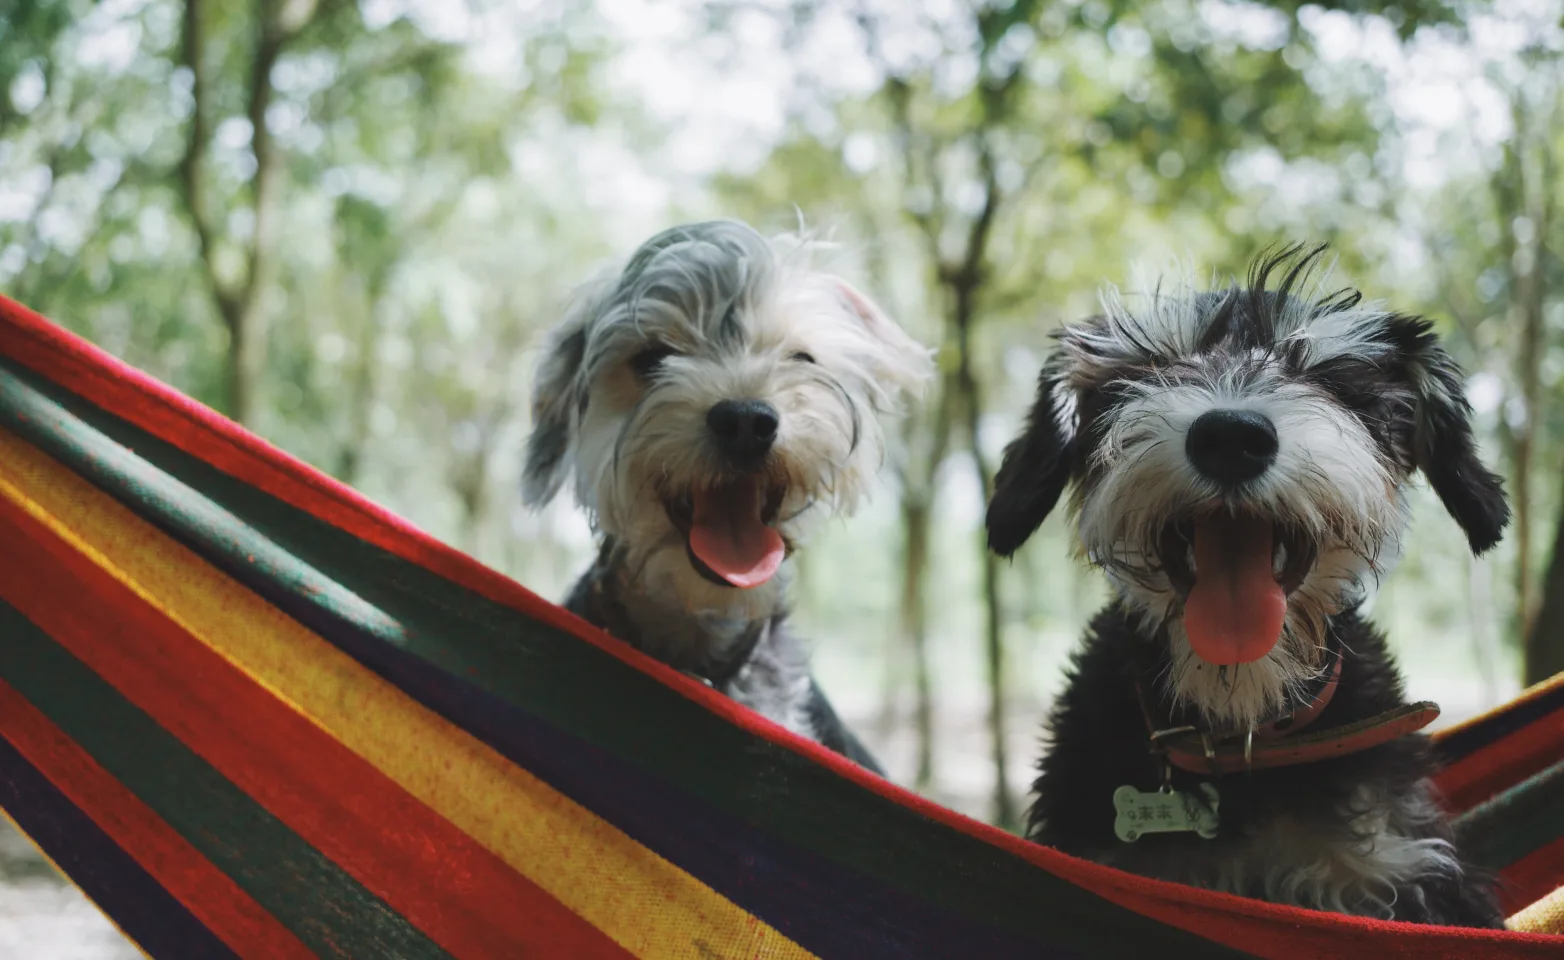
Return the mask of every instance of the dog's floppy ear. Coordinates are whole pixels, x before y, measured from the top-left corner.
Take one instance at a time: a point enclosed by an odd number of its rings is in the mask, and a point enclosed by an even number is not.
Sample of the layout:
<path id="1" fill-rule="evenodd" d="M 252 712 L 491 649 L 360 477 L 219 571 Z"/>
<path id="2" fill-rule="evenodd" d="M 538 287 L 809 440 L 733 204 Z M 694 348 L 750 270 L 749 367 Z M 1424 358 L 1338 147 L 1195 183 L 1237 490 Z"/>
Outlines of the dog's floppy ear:
<path id="1" fill-rule="evenodd" d="M 1466 534 L 1473 553 L 1480 555 L 1498 543 L 1511 517 L 1502 479 L 1487 469 L 1479 459 L 1471 424 L 1471 409 L 1464 393 L 1462 372 L 1440 344 L 1431 324 L 1427 319 L 1398 316 L 1389 320 L 1393 337 L 1405 351 L 1416 404 L 1413 449 L 1416 466 L 1424 473 L 1437 496 Z"/>
<path id="2" fill-rule="evenodd" d="M 887 382 L 910 396 L 919 396 L 935 371 L 931 351 L 912 338 L 873 301 L 846 281 L 832 276 L 839 296 L 851 313 L 857 317 L 872 336 L 881 343 L 885 350 L 885 361 L 875 373 Z"/>
<path id="3" fill-rule="evenodd" d="M 541 507 L 555 496 L 567 472 L 566 459 L 576 426 L 583 386 L 578 382 L 586 349 L 588 304 L 582 302 L 548 337 L 535 373 L 532 402 L 533 427 L 527 442 L 523 475 L 523 502 L 530 506 Z"/>
<path id="4" fill-rule="evenodd" d="M 1022 433 L 1006 447 L 985 517 L 989 548 L 1007 558 L 1022 546 L 1052 511 L 1069 480 L 1073 466 L 1077 431 L 1075 403 L 1054 364 L 1049 365 L 1040 373 L 1034 402 Z"/>

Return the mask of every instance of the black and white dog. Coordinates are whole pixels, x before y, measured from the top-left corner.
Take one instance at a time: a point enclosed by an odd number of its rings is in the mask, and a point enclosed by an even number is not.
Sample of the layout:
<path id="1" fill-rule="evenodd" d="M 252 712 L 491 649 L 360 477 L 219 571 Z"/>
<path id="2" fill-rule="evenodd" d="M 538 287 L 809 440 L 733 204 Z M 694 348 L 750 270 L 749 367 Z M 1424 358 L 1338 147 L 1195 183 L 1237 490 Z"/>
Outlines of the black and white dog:
<path id="1" fill-rule="evenodd" d="M 1394 563 L 1406 521 L 1405 488 L 1420 470 L 1479 554 L 1496 544 L 1510 517 L 1501 482 L 1478 461 L 1461 375 L 1424 319 L 1387 312 L 1348 290 L 1323 295 L 1310 279 L 1323 248 L 1294 248 L 1258 262 L 1244 287 L 1215 292 L 1156 288 L 1132 307 L 1110 289 L 1101 316 L 1060 331 L 1023 433 L 1006 449 L 986 518 L 991 549 L 1008 557 L 1038 528 L 1068 485 L 1083 554 L 1109 576 L 1116 597 L 1094 620 L 1049 721 L 1052 743 L 1040 766 L 1028 835 L 1069 853 L 1161 879 L 1310 908 L 1446 925 L 1498 927 L 1503 924 L 1489 878 L 1462 860 L 1428 780 L 1435 766 L 1422 728 L 1438 714 L 1433 703 L 1408 703 L 1382 635 L 1359 615 L 1359 605 Z"/>
<path id="2" fill-rule="evenodd" d="M 856 289 L 809 266 L 810 242 L 765 239 L 742 222 L 714 221 L 674 227 L 648 240 L 625 264 L 580 291 L 576 304 L 551 335 L 538 369 L 524 476 L 524 498 L 535 507 L 550 501 L 573 469 L 577 500 L 590 514 L 601 544 L 597 561 L 572 590 L 564 606 L 648 654 L 689 673 L 772 719 L 877 771 L 879 766 L 837 717 L 812 677 L 806 645 L 787 625 L 790 554 L 815 522 L 832 513 L 847 514 L 862 500 L 884 454 L 881 418 L 932 375 L 932 357 Z"/>

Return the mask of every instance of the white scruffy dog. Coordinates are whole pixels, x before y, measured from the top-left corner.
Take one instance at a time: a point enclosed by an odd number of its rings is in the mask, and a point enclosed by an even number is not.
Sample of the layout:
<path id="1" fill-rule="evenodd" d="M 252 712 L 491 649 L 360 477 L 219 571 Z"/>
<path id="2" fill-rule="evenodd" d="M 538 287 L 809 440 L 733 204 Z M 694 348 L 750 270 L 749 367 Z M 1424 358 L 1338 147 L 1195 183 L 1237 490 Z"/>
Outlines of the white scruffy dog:
<path id="1" fill-rule="evenodd" d="M 534 507 L 549 502 L 573 470 L 577 500 L 591 517 L 600 541 L 599 558 L 573 589 L 565 606 L 658 659 L 695 675 L 781 724 L 874 767 L 873 761 L 836 717 L 810 675 L 806 646 L 783 625 L 789 608 L 789 556 L 818 518 L 855 509 L 884 458 L 882 419 L 922 386 L 932 372 L 931 355 L 847 282 L 809 267 L 807 241 L 768 241 L 746 224 L 723 220 L 674 227 L 648 240 L 624 266 L 587 285 L 549 339 L 536 377 L 533 432 L 528 445 L 523 494 Z"/>

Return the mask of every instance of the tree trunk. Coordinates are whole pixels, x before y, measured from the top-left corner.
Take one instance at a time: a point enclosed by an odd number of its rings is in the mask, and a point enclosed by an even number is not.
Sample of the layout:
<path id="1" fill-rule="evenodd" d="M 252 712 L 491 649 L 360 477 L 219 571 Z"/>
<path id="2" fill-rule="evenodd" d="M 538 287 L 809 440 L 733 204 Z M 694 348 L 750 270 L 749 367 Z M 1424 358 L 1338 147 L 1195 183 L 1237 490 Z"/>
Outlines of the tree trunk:
<path id="1" fill-rule="evenodd" d="M 338 451 L 334 476 L 350 486 L 357 486 L 369 440 L 374 403 L 378 392 L 378 356 L 386 290 L 392 271 L 388 264 L 370 270 L 366 279 L 352 273 L 343 281 L 343 300 L 358 305 L 358 325 L 350 390 L 347 400 L 347 427 Z M 346 260 L 350 258 L 349 242 L 343 240 L 340 255 Z"/>
<path id="2" fill-rule="evenodd" d="M 356 350 L 357 364 L 349 398 L 349 418 L 347 434 L 339 448 L 335 476 L 349 486 L 357 486 L 371 427 L 372 412 L 376 394 L 376 352 L 379 328 L 378 313 L 378 296 L 369 306 Z"/>
<path id="3" fill-rule="evenodd" d="M 288 36 L 271 1 L 260 0 L 254 5 L 259 23 L 251 74 L 247 116 L 251 126 L 255 170 L 252 182 L 253 232 L 250 242 L 246 275 L 230 325 L 232 362 L 231 400 L 235 417 L 241 424 L 253 425 L 258 407 L 258 390 L 262 382 L 266 363 L 266 317 L 261 303 L 265 277 L 274 247 L 277 213 L 274 197 L 278 171 L 273 140 L 267 124 L 267 115 L 273 96 L 272 73 Z"/>
<path id="4" fill-rule="evenodd" d="M 925 594 L 929 553 L 931 499 L 922 492 L 915 496 L 903 495 L 902 514 L 904 537 L 902 588 L 900 610 L 901 632 L 911 652 L 914 687 L 914 726 L 916 734 L 916 760 L 914 786 L 922 791 L 933 782 L 934 734 L 932 691 L 927 643 L 927 604 Z"/>
<path id="5" fill-rule="evenodd" d="M 1522 636 L 1530 636 L 1530 623 L 1537 609 L 1537 584 L 1533 567 L 1534 549 L 1532 542 L 1534 515 L 1533 510 L 1532 475 L 1539 422 L 1542 418 L 1540 362 L 1544 351 L 1543 290 L 1541 257 L 1543 249 L 1539 236 L 1536 242 L 1521 246 L 1515 280 L 1521 335 L 1518 357 L 1518 376 L 1525 418 L 1515 433 L 1512 500 L 1514 509 L 1517 557 L 1516 568 L 1518 616 Z M 1533 219 L 1534 229 L 1540 232 L 1546 225 Z"/>
<path id="6" fill-rule="evenodd" d="M 1510 324 L 1521 331 L 1515 359 L 1517 387 L 1522 403 L 1522 421 L 1514 431 L 1511 448 L 1513 480 L 1511 494 L 1517 555 L 1515 633 L 1527 645 L 1533 635 L 1532 620 L 1537 614 L 1539 601 L 1533 538 L 1536 519 L 1532 477 L 1545 403 L 1540 374 L 1541 357 L 1548 346 L 1545 321 L 1547 246 L 1556 201 L 1555 166 L 1549 141 L 1555 105 L 1533 104 L 1522 88 L 1510 94 L 1514 134 L 1506 150 L 1504 164 L 1494 181 L 1496 204 L 1504 231 L 1504 248 L 1511 279 Z"/>
<path id="7" fill-rule="evenodd" d="M 264 369 L 263 341 L 257 335 L 256 312 L 252 309 L 241 309 L 227 314 L 226 325 L 229 335 L 229 348 L 227 360 L 228 382 L 227 408 L 229 416 L 239 424 L 254 428 L 257 409 L 257 391 Z"/>
<path id="8" fill-rule="evenodd" d="M 488 464 L 487 455 L 480 449 L 467 456 L 456 456 L 456 465 L 452 473 L 451 484 L 461 506 L 461 514 L 457 534 L 458 548 L 471 557 L 477 558 L 481 548 L 481 533 L 486 504 L 486 472 Z"/>
<path id="9" fill-rule="evenodd" d="M 999 592 L 999 571 L 997 559 L 980 533 L 976 540 L 981 562 L 984 609 L 985 660 L 989 690 L 989 709 L 988 720 L 995 779 L 993 799 L 994 822 L 1006 830 L 1017 826 L 1015 804 L 1009 788 L 1005 662 L 1003 639 L 1003 615 Z M 979 484 L 983 503 L 987 504 L 991 496 L 992 478 L 981 443 L 980 428 L 983 407 L 980 388 L 972 365 L 970 335 L 975 312 L 975 295 L 978 288 L 977 260 L 970 260 L 971 269 L 954 286 L 955 301 L 953 312 L 956 340 L 955 384 L 958 388 L 968 445 Z"/>
<path id="10" fill-rule="evenodd" d="M 982 564 L 982 585 L 984 605 L 985 657 L 989 690 L 989 707 L 988 722 L 991 740 L 991 753 L 995 771 L 994 808 L 995 823 L 1009 830 L 1017 824 L 1014 800 L 1009 788 L 1005 653 L 1003 641 L 1003 615 L 999 585 L 999 568 L 996 556 L 988 549 L 985 537 L 980 533 L 976 541 Z M 985 505 L 991 496 L 992 474 L 980 446 L 978 430 L 982 407 L 977 383 L 968 369 L 963 376 L 963 399 L 971 454 Z"/>
<path id="11" fill-rule="evenodd" d="M 926 789 L 933 781 L 935 742 L 932 672 L 928 644 L 928 572 L 931 556 L 933 506 L 936 502 L 938 473 L 948 451 L 955 391 L 947 376 L 939 383 L 939 394 L 927 423 L 929 435 L 927 450 L 917 451 L 918 420 L 908 419 L 908 466 L 904 472 L 902 488 L 903 556 L 900 633 L 910 653 L 914 685 L 914 720 L 917 739 L 915 785 Z"/>
<path id="12" fill-rule="evenodd" d="M 1556 524 L 1551 558 L 1542 583 L 1539 607 L 1525 639 L 1524 681 L 1528 686 L 1543 681 L 1564 670 L 1564 497 L 1561 497 L 1558 520 Z"/>
<path id="13" fill-rule="evenodd" d="M 946 340 L 957 344 L 957 370 L 947 387 L 954 386 L 963 407 L 970 448 L 986 504 L 992 479 L 978 437 L 982 405 L 968 347 L 977 300 L 987 278 L 986 248 L 1002 198 L 990 134 L 1014 113 L 1014 96 L 1024 77 L 1018 64 L 999 76 L 985 76 L 976 87 L 978 114 L 967 129 L 950 140 L 918 130 L 912 117 L 912 86 L 887 64 L 880 46 L 879 23 L 861 9 L 856 18 L 864 34 L 871 59 L 885 67 L 885 91 L 893 116 L 906 188 L 927 187 L 932 198 L 946 199 L 938 156 L 944 146 L 959 143 L 975 148 L 982 184 L 982 208 L 967 226 L 964 246 L 957 257 L 949 260 L 943 251 L 946 215 L 908 202 L 902 210 L 921 231 L 939 284 L 949 297 L 945 328 Z M 981 537 L 977 540 L 981 557 L 985 614 L 985 647 L 990 696 L 989 722 L 995 771 L 994 822 L 1008 828 L 1017 820 L 1008 785 L 1004 685 L 1003 626 L 996 561 Z M 978 62 L 987 64 L 989 50 L 1008 31 L 1015 9 L 977 7 L 973 21 L 983 45 Z"/>
<path id="14" fill-rule="evenodd" d="M 236 282 L 220 277 L 216 268 L 216 218 L 206 202 L 202 175 L 208 150 L 210 78 L 207 70 L 204 14 L 202 0 L 185 0 L 182 57 L 192 76 L 192 113 L 180 169 L 180 184 L 213 297 L 230 339 L 227 363 L 228 415 L 241 424 L 254 425 L 266 360 L 263 300 L 263 282 L 274 245 L 277 166 L 273 141 L 265 119 L 274 95 L 271 76 L 288 40 L 315 14 L 314 0 L 279 5 L 272 0 L 258 0 L 254 3 L 255 45 L 244 100 L 251 129 L 255 170 L 249 183 L 254 227 L 245 250 L 246 274 Z"/>
<path id="15" fill-rule="evenodd" d="M 1528 211 L 1533 227 L 1533 240 L 1520 291 L 1527 327 L 1527 338 L 1534 344 L 1526 363 L 1537 400 L 1528 402 L 1527 427 L 1532 434 L 1542 418 L 1539 362 L 1547 345 L 1544 319 L 1547 269 L 1552 254 L 1547 245 L 1556 218 L 1558 161 L 1546 141 L 1537 151 Z M 1529 686 L 1564 671 L 1564 496 L 1560 497 L 1552 552 L 1540 590 L 1533 586 L 1530 605 L 1523 607 L 1523 640 L 1524 680 Z M 1552 123 L 1539 124 L 1545 136 L 1551 136 Z M 1555 115 L 1559 103 L 1556 98 L 1548 115 Z M 1535 455 L 1529 448 L 1527 466 Z"/>
<path id="16" fill-rule="evenodd" d="M 1481 708 L 1486 711 L 1497 703 L 1499 687 L 1495 668 L 1503 653 L 1502 646 L 1495 642 L 1494 615 L 1490 582 L 1490 570 L 1486 562 L 1478 558 L 1467 556 L 1467 614 L 1470 646 L 1483 690 Z"/>
<path id="17" fill-rule="evenodd" d="M 989 723 L 991 739 L 991 750 L 995 771 L 994 804 L 994 823 L 1005 829 L 1014 829 L 1018 824 L 1014 799 L 1010 791 L 1007 756 L 1008 752 L 1005 653 L 1003 643 L 1003 623 L 998 581 L 999 575 L 997 559 L 980 535 L 978 539 L 983 566 L 983 589 L 985 609 L 985 647 L 987 674 L 990 694 Z M 979 473 L 985 469 L 981 456 L 975 455 Z"/>

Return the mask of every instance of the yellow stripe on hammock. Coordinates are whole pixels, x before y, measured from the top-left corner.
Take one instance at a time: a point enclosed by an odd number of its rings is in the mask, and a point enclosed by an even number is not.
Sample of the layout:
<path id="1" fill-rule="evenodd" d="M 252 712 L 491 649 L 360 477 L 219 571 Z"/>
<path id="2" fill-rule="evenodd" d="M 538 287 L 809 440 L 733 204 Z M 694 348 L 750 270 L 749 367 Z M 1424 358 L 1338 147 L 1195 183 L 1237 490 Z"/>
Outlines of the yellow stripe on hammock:
<path id="1" fill-rule="evenodd" d="M 0 428 L 0 495 L 14 502 L 165 615 L 565 905 L 634 954 L 647 960 L 695 956 L 703 949 L 718 956 L 788 960 L 814 956 L 715 891 L 432 712 L 31 445 Z"/>
<path id="2" fill-rule="evenodd" d="M 1507 928 L 1514 931 L 1544 934 L 1564 935 L 1564 887 L 1560 887 L 1548 895 L 1517 912 L 1506 921 Z"/>
<path id="3" fill-rule="evenodd" d="M 1513 710 L 1524 703 L 1545 695 L 1556 689 L 1564 686 L 1564 670 L 1552 677 L 1537 683 L 1523 690 L 1513 698 L 1486 711 L 1457 723 L 1433 732 L 1430 736 L 1437 742 L 1462 731 L 1480 724 L 1492 718 Z"/>

